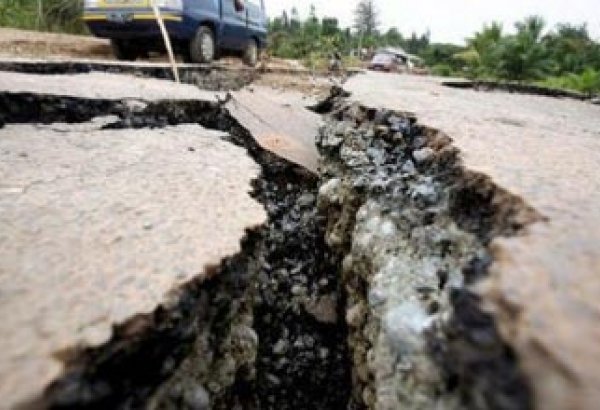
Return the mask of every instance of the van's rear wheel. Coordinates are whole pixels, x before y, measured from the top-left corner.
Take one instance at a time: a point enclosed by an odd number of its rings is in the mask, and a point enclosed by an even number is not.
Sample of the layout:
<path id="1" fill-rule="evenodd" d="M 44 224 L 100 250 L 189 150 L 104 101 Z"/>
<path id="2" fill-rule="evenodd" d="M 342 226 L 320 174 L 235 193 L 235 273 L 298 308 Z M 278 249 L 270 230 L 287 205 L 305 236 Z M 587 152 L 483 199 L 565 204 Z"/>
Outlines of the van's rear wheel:
<path id="1" fill-rule="evenodd" d="M 245 64 L 251 67 L 255 67 L 257 65 L 259 56 L 259 52 L 257 43 L 255 39 L 249 39 L 246 46 L 244 50 L 244 56 L 243 60 Z"/>
<path id="2" fill-rule="evenodd" d="M 124 40 L 115 39 L 111 39 L 111 47 L 114 55 L 118 60 L 125 61 L 134 61 L 138 56 L 138 50 L 133 45 L 128 42 Z"/>
<path id="3" fill-rule="evenodd" d="M 192 62 L 199 63 L 210 63 L 214 60 L 216 52 L 215 40 L 211 29 L 206 26 L 201 26 L 196 33 L 196 34 L 190 43 L 190 58 Z"/>

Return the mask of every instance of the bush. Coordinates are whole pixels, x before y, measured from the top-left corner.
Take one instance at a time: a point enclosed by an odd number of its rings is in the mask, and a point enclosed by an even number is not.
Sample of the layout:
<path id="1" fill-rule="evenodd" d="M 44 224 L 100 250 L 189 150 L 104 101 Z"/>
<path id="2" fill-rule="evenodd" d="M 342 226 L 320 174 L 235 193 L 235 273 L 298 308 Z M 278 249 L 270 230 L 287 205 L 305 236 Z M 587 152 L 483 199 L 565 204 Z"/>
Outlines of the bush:
<path id="1" fill-rule="evenodd" d="M 24 29 L 33 29 L 47 31 L 52 31 L 74 33 L 85 33 L 86 29 L 81 17 L 82 15 L 82 1 L 78 0 L 42 0 L 41 5 L 41 14 L 39 9 L 37 0 L 0 0 L 0 25 Z"/>
<path id="2" fill-rule="evenodd" d="M 431 68 L 431 73 L 434 75 L 444 77 L 449 77 L 453 75 L 453 71 L 451 66 L 447 64 L 437 64 Z"/>
<path id="3" fill-rule="evenodd" d="M 540 85 L 554 88 L 558 88 L 572 90 L 591 95 L 596 93 L 600 93 L 600 71 L 590 68 L 588 68 L 579 74 L 568 74 L 556 77 L 550 77 L 537 83 Z"/>

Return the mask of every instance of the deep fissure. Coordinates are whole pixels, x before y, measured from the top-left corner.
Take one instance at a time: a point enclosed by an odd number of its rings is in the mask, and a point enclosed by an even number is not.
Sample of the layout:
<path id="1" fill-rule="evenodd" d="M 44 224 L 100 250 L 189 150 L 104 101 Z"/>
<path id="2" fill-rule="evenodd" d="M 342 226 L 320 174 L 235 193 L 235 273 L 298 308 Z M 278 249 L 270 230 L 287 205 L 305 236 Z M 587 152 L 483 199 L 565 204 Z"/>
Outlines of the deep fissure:
<path id="1" fill-rule="evenodd" d="M 526 225 L 543 218 L 519 198 L 496 186 L 489 178 L 465 169 L 450 138 L 439 131 L 420 125 L 413 115 L 381 109 L 376 110 L 335 98 L 328 103 L 330 119 L 320 133 L 317 144 L 323 159 L 321 171 L 324 182 L 320 189 L 320 207 L 328 214 L 327 243 L 343 256 L 342 278 L 347 294 L 347 322 L 349 326 L 349 345 L 353 360 L 353 400 L 372 408 L 461 408 L 526 409 L 532 407 L 532 399 L 518 360 L 499 334 L 491 315 L 483 311 L 479 298 L 469 286 L 486 275 L 492 259 L 488 246 L 493 237 L 515 235 Z"/>
<path id="2" fill-rule="evenodd" d="M 339 291 L 338 261 L 325 245 L 322 219 L 316 215 L 317 177 L 259 147 L 248 133 L 217 103 L 194 101 L 162 101 L 154 103 L 111 100 L 91 100 L 79 98 L 0 93 L 0 108 L 3 123 L 21 123 L 86 122 L 99 115 L 117 115 L 105 128 L 149 128 L 186 123 L 198 123 L 209 128 L 226 131 L 230 142 L 245 147 L 262 168 L 262 176 L 255 181 L 252 195 L 264 205 L 270 218 L 267 224 L 249 233 L 243 242 L 242 252 L 226 260 L 212 271 L 208 280 L 185 285 L 176 305 L 158 308 L 152 315 L 136 318 L 116 328 L 112 340 L 100 348 L 66 352 L 62 356 L 68 365 L 65 375 L 48 389 L 45 399 L 53 408 L 206 408 L 231 408 L 237 404 L 245 408 L 344 408 L 349 396 L 350 382 L 343 318 L 343 298 Z"/>
<path id="3" fill-rule="evenodd" d="M 176 302 L 116 327 L 112 341 L 99 348 L 65 352 L 60 356 L 68 365 L 64 376 L 49 388 L 44 400 L 54 408 L 302 408 L 357 408 L 389 405 L 420 409 L 439 403 L 450 408 L 530 408 L 531 398 L 514 352 L 500 338 L 492 317 L 481 310 L 477 296 L 467 286 L 485 275 L 492 260 L 486 246 L 494 236 L 515 234 L 525 225 L 542 217 L 483 176 L 464 170 L 448 136 L 417 124 L 411 115 L 367 108 L 346 102 L 348 95 L 338 90 L 314 110 L 325 115 L 326 123 L 317 142 L 324 160 L 319 178 L 259 147 L 248 132 L 218 103 L 195 101 L 141 101 L 99 100 L 20 93 L 0 93 L 0 127 L 7 123 L 86 122 L 99 115 L 117 115 L 107 128 L 150 128 L 191 122 L 228 133 L 228 141 L 245 147 L 263 171 L 254 184 L 253 196 L 264 205 L 270 218 L 265 225 L 247 234 L 241 252 L 211 270 L 208 280 L 186 284 Z M 377 283 L 380 279 L 401 295 L 392 304 Z M 439 373 L 431 380 L 414 379 L 414 368 Z M 418 335 L 410 327 L 410 320 L 416 318 L 427 324 Z M 402 279 L 402 270 L 410 270 L 411 279 Z M 417 273 L 430 268 L 432 274 L 419 277 Z"/>

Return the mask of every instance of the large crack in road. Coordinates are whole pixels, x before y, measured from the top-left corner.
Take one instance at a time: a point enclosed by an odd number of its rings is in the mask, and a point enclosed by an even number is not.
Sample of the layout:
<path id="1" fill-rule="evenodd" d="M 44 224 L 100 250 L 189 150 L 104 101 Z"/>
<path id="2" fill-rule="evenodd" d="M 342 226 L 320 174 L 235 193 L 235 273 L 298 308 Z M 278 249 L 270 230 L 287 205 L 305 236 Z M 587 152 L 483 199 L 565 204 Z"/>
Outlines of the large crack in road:
<path id="1" fill-rule="evenodd" d="M 319 206 L 328 216 L 327 243 L 343 257 L 342 276 L 348 302 L 346 317 L 349 328 L 349 343 L 353 360 L 353 392 L 355 401 L 376 409 L 409 408 L 413 409 L 454 408 L 526 409 L 533 405 L 529 389 L 513 351 L 500 338 L 492 317 L 483 311 L 478 298 L 469 287 L 484 276 L 492 260 L 487 245 L 498 235 L 514 235 L 527 224 L 540 219 L 540 215 L 518 198 L 497 187 L 485 176 L 465 170 L 449 137 L 438 131 L 419 125 L 411 115 L 381 109 L 377 110 L 335 99 L 328 104 L 329 118 L 317 141 L 323 159 Z"/>
<path id="2" fill-rule="evenodd" d="M 464 170 L 448 136 L 420 125 L 409 115 L 350 104 L 345 94 L 336 89 L 330 100 L 319 106 L 327 121 L 317 140 L 323 161 L 319 178 L 263 149 L 220 103 L 197 101 L 167 101 L 151 102 L 90 99 L 20 93 L 0 93 L 0 127 L 6 123 L 86 122 L 97 116 L 117 115 L 105 128 L 152 128 L 191 122 L 227 133 L 229 142 L 244 147 L 262 169 L 252 194 L 267 210 L 269 222 L 247 234 L 241 252 L 210 271 L 209 279 L 189 282 L 177 302 L 117 326 L 111 340 L 99 348 L 74 349 L 62 357 L 67 367 L 63 376 L 49 387 L 39 405 L 55 408 L 187 408 L 194 409 L 217 408 L 328 409 L 351 408 L 453 408 L 530 409 L 531 395 L 513 351 L 502 341 L 489 314 L 484 313 L 469 286 L 485 275 L 491 259 L 487 246 L 497 235 L 513 235 L 540 215 L 485 177 Z"/>
<path id="3" fill-rule="evenodd" d="M 253 196 L 263 204 L 269 215 L 268 224 L 248 234 L 241 253 L 227 260 L 211 274 L 209 281 L 189 283 L 179 302 L 168 309 L 160 308 L 151 315 L 137 318 L 118 327 L 111 341 L 102 347 L 71 352 L 67 359 L 65 376 L 49 387 L 44 401 L 53 408 L 208 408 L 231 408 L 237 404 L 245 408 L 339 408 L 344 406 L 350 394 L 350 373 L 342 314 L 343 301 L 337 271 L 338 262 L 324 244 L 324 225 L 316 213 L 315 205 L 318 183 L 316 176 L 260 148 L 246 131 L 219 104 L 199 101 L 167 101 L 145 104 L 141 102 L 100 100 L 20 94 L 1 94 L 0 105 L 4 123 L 43 123 L 88 121 L 95 116 L 114 115 L 119 116 L 104 129 L 156 127 L 185 123 L 199 123 L 206 127 L 226 131 L 231 142 L 245 147 L 262 169 L 261 178 L 255 181 Z"/>

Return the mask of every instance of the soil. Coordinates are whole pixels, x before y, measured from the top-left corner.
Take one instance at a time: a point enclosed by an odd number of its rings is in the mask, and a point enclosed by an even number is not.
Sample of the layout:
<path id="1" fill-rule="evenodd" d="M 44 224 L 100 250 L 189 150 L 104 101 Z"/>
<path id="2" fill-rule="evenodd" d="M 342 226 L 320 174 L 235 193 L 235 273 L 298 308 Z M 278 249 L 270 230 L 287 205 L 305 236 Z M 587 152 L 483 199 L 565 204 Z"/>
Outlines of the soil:
<path id="1" fill-rule="evenodd" d="M 108 40 L 100 39 L 90 36 L 75 35 L 22 30 L 7 28 L 0 28 L 0 57 L 37 58 L 45 59 L 50 58 L 54 59 L 69 58 L 102 59 L 112 58 L 111 48 Z"/>

